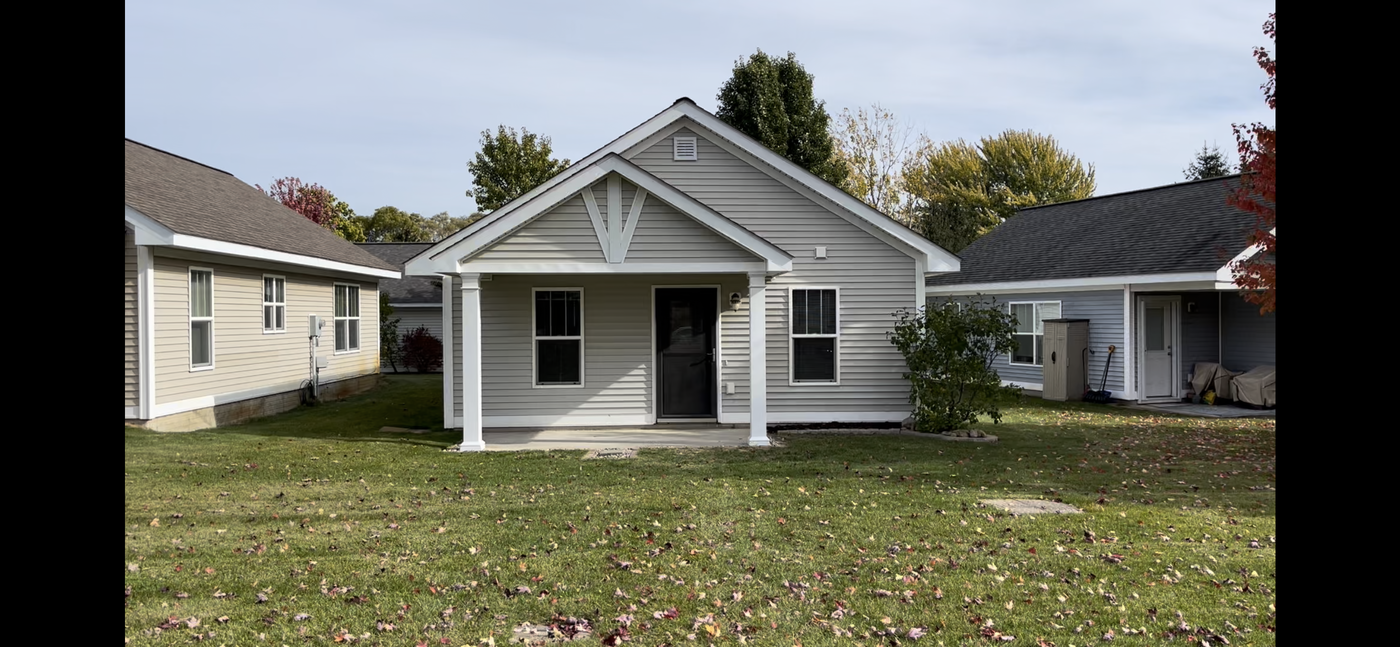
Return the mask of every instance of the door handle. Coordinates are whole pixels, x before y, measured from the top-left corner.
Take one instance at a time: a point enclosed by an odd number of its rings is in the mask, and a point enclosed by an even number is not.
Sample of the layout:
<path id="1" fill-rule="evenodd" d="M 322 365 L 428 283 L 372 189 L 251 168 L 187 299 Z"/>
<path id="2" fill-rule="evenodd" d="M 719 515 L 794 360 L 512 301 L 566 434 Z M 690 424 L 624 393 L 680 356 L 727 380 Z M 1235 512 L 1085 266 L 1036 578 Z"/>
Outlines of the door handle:
<path id="1" fill-rule="evenodd" d="M 696 362 L 689 365 L 691 367 L 695 367 L 707 362 L 713 361 L 714 357 L 714 352 L 709 350 L 704 358 Z"/>

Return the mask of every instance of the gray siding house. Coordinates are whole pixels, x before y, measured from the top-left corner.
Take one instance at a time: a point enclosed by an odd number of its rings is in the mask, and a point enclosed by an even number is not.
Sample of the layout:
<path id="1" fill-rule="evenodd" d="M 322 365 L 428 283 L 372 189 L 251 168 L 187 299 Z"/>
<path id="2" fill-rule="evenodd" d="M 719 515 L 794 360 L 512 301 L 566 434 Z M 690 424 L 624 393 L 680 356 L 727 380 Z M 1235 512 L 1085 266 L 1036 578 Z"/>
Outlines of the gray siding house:
<path id="1" fill-rule="evenodd" d="M 1018 350 L 998 360 L 995 367 L 1003 382 L 1039 392 L 1043 387 L 1043 320 L 1059 318 L 1089 319 L 1089 356 L 1087 373 L 1091 387 L 1098 389 L 1108 361 L 1106 389 L 1117 399 L 1145 402 L 1179 401 L 1190 388 L 1190 373 L 1198 362 L 1218 363 L 1237 373 L 1275 364 L 1275 313 L 1261 316 L 1257 307 L 1243 300 L 1230 264 L 1259 252 L 1247 246 L 1247 233 L 1254 227 L 1254 216 L 1228 205 L 1225 198 L 1239 186 L 1239 175 L 1177 184 L 1025 209 L 961 252 L 961 272 L 932 276 L 927 281 L 927 302 L 968 298 L 993 299 L 1018 316 Z M 1110 362 L 1108 346 L 1117 347 Z"/>
<path id="2" fill-rule="evenodd" d="M 161 431 L 186 431 L 226 424 L 297 407 L 302 389 L 314 376 L 313 354 L 324 359 L 319 374 L 322 398 L 331 399 L 369 388 L 378 374 L 377 282 L 400 277 L 399 270 L 322 228 L 228 173 L 127 139 L 125 146 L 125 422 Z M 313 314 L 325 322 L 319 341 L 311 338 L 310 318 Z"/>
<path id="3" fill-rule="evenodd" d="M 394 310 L 392 317 L 399 319 L 398 331 L 401 336 L 419 327 L 424 327 L 434 336 L 442 341 L 444 326 L 441 281 L 428 277 L 405 276 L 400 279 L 381 279 L 379 286 L 381 293 L 387 296 L 389 304 Z M 406 261 L 432 246 L 432 243 L 356 243 L 357 246 L 402 270 Z M 400 361 L 396 367 L 385 358 L 381 362 L 381 369 L 385 372 L 410 372 Z"/>
<path id="4" fill-rule="evenodd" d="M 895 311 L 923 305 L 927 275 L 958 271 L 959 259 L 899 223 L 781 157 L 684 98 L 541 185 L 405 262 L 406 275 L 441 279 L 446 364 L 443 399 L 444 426 L 463 429 L 462 451 L 483 450 L 482 427 L 631 426 L 700 421 L 749 425 L 751 445 L 767 445 L 769 423 L 890 422 L 903 420 L 910 411 L 903 358 L 887 340 Z"/>

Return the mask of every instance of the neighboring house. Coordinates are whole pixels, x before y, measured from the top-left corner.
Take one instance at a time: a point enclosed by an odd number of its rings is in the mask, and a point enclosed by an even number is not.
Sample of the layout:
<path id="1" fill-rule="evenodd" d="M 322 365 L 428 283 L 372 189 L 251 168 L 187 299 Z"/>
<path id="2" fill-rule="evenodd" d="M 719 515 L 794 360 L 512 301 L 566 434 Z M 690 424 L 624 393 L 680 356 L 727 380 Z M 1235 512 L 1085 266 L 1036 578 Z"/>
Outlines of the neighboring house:
<path id="1" fill-rule="evenodd" d="M 910 414 L 904 359 L 888 340 L 896 311 L 923 305 L 926 272 L 957 272 L 959 258 L 732 128 L 688 99 L 683 99 L 532 190 L 406 262 L 406 274 L 442 278 L 444 310 L 452 313 L 443 334 L 452 368 L 444 374 L 444 426 L 463 429 L 462 451 L 483 449 L 481 427 L 632 426 L 691 421 L 749 425 L 751 445 L 766 445 L 768 423 L 898 422 Z"/>
<path id="2" fill-rule="evenodd" d="M 419 327 L 426 327 L 432 335 L 442 341 L 444 328 L 442 302 L 442 289 L 440 280 L 427 277 L 406 276 L 397 280 L 381 280 L 379 286 L 394 311 L 391 317 L 399 319 L 398 332 L 401 340 L 403 335 Z M 356 243 L 363 249 L 402 270 L 407 260 L 431 247 L 433 243 Z M 400 361 L 395 368 L 386 358 L 381 361 L 381 369 L 388 372 L 408 372 L 407 368 Z"/>
<path id="3" fill-rule="evenodd" d="M 1106 388 L 1118 399 L 1146 402 L 1180 400 L 1190 387 L 1189 376 L 1197 362 L 1218 363 L 1235 372 L 1275 364 L 1275 314 L 1260 316 L 1258 307 L 1243 300 L 1229 264 L 1259 252 L 1246 244 L 1256 216 L 1226 204 L 1227 195 L 1240 185 L 1238 174 L 1025 209 L 962 251 L 961 272 L 928 279 L 929 303 L 941 298 L 985 295 L 1010 308 L 1019 320 L 1018 349 L 994 365 L 1003 382 L 1040 392 L 1043 382 L 1043 319 L 1078 318 L 1089 319 L 1088 381 L 1096 391 L 1103 377 L 1109 344 L 1117 347 L 1108 370 Z"/>
<path id="4" fill-rule="evenodd" d="M 297 407 L 314 373 L 313 353 L 325 361 L 319 375 L 321 398 L 334 398 L 369 388 L 378 374 L 377 282 L 401 276 L 395 267 L 352 245 L 226 172 L 126 139 L 125 152 L 125 422 L 163 431 L 181 431 L 218 426 Z M 313 349 L 308 316 L 325 320 L 318 349 Z"/>

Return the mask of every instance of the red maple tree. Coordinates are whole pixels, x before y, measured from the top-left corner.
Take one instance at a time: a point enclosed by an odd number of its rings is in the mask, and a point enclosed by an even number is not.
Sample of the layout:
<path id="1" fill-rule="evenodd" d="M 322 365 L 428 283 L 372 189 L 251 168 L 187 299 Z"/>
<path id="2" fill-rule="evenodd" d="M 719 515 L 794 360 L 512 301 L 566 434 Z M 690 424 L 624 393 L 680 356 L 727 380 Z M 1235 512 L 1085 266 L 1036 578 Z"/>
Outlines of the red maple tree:
<path id="1" fill-rule="evenodd" d="M 259 185 L 254 185 L 287 207 L 299 213 L 313 222 L 324 227 L 332 228 L 336 217 L 329 191 L 317 184 L 307 184 L 295 177 L 286 177 L 275 180 L 269 189 L 264 189 Z"/>
<path id="2" fill-rule="evenodd" d="M 1246 238 L 1249 246 L 1258 252 L 1231 265 L 1238 285 L 1245 290 L 1243 296 L 1246 301 L 1260 306 L 1260 315 L 1275 311 L 1275 211 L 1276 199 L 1275 150 L 1276 130 L 1257 122 L 1249 125 L 1234 124 L 1233 128 L 1240 154 L 1242 175 L 1239 188 L 1227 198 L 1229 204 L 1256 215 L 1256 225 Z M 1264 47 L 1255 47 L 1255 58 L 1268 77 L 1262 86 L 1267 104 L 1272 111 L 1275 107 L 1275 60 Z M 1263 27 L 1264 34 L 1274 41 L 1277 14 L 1271 13 Z"/>

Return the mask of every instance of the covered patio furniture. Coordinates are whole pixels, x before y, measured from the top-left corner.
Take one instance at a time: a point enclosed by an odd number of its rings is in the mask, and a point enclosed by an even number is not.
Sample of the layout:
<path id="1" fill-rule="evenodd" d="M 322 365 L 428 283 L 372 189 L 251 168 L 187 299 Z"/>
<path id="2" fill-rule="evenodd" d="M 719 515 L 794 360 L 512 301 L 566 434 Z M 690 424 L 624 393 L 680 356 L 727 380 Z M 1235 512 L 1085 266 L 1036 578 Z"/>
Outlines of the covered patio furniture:
<path id="1" fill-rule="evenodd" d="M 1260 407 L 1271 408 L 1275 407 L 1275 366 L 1269 365 L 1257 367 L 1245 373 L 1234 376 L 1233 380 L 1234 398 L 1237 402 L 1245 403 Z"/>
<path id="2" fill-rule="evenodd" d="M 1198 400 L 1207 390 L 1214 390 L 1217 399 L 1234 399 L 1232 387 L 1232 381 L 1239 373 L 1226 369 L 1222 364 L 1207 362 L 1197 362 L 1194 367 L 1191 382 L 1195 396 Z"/>

